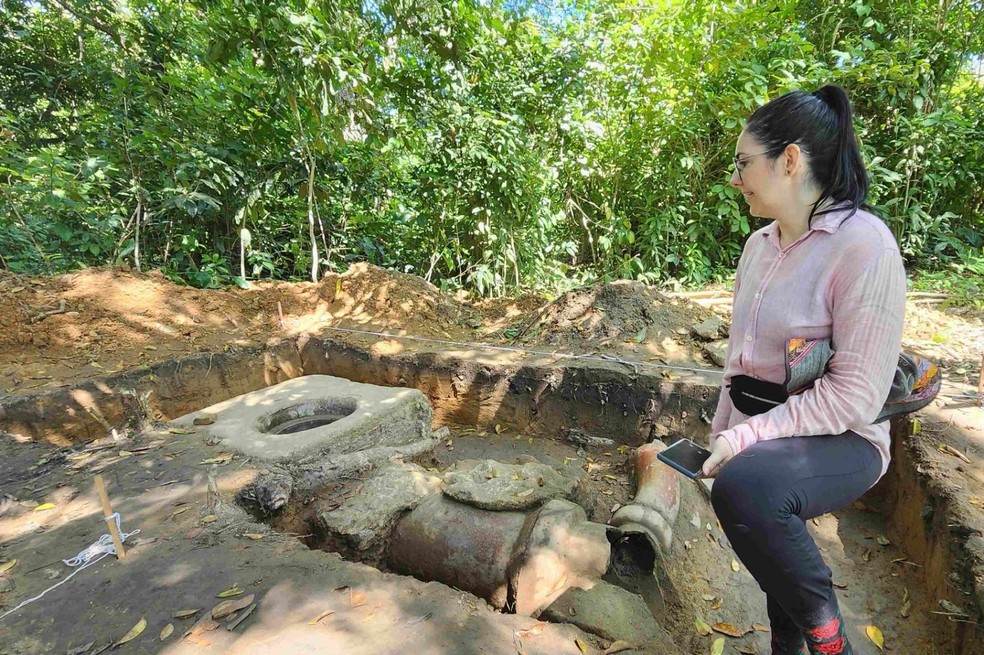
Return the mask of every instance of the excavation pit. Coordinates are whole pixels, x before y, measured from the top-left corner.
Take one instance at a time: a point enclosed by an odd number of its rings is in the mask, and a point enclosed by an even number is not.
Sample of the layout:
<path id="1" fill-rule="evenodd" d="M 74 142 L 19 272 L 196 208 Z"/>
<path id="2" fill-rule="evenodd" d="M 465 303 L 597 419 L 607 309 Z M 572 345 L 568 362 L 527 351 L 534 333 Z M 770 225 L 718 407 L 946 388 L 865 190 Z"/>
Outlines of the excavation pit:
<path id="1" fill-rule="evenodd" d="M 204 447 L 236 454 L 232 463 L 216 465 L 220 484 L 228 476 L 227 491 L 251 475 L 318 473 L 315 484 L 287 493 L 288 502 L 261 519 L 282 534 L 304 535 L 306 545 L 393 572 L 386 548 L 359 550 L 372 540 L 356 533 L 352 541 L 328 539 L 317 514 L 358 490 L 408 444 L 426 444 L 429 449 L 399 458 L 441 476 L 465 458 L 512 463 L 530 455 L 559 469 L 567 457 L 584 467 L 585 478 L 569 499 L 585 509 L 589 521 L 604 525 L 633 500 L 636 485 L 631 456 L 639 445 L 687 436 L 703 440 L 718 391 L 712 381 L 694 376 L 672 378 L 637 374 L 625 366 L 562 365 L 554 361 L 497 361 L 456 353 L 407 353 L 382 356 L 370 348 L 313 338 L 164 363 L 5 404 L 4 430 L 71 444 L 104 432 L 95 414 L 115 426 L 123 425 L 133 398 L 151 392 L 148 403 L 158 417 L 183 416 L 168 426 L 196 432 L 185 437 L 160 429 L 152 438 L 179 441 L 197 455 L 189 464 L 196 486 L 188 492 L 197 504 L 205 483 L 200 462 L 212 459 Z M 954 588 L 960 544 L 941 506 L 930 519 L 942 528 L 924 532 L 934 556 L 920 557 L 916 547 L 907 549 L 918 569 L 901 562 L 898 546 L 924 536 L 911 526 L 922 521 L 931 527 L 923 507 L 934 501 L 917 484 L 926 464 L 912 457 L 897 442 L 895 462 L 884 483 L 863 498 L 868 509 L 849 508 L 809 524 L 828 553 L 848 611 L 852 630 L 877 621 L 895 643 L 932 636 L 941 645 L 937 652 L 976 655 L 975 624 L 950 622 L 932 627 L 940 587 Z M 687 483 L 681 487 L 679 514 L 668 551 L 652 557 L 645 549 L 652 541 L 638 533 L 617 539 L 626 548 L 614 556 L 608 574 L 591 589 L 568 590 L 542 616 L 553 621 L 566 620 L 597 636 L 618 634 L 588 623 L 589 616 L 613 617 L 603 612 L 625 591 L 618 575 L 635 576 L 651 564 L 660 578 L 655 597 L 634 589 L 682 653 L 707 651 L 707 639 L 693 633 L 693 616 L 745 626 L 765 622 L 764 605 L 746 572 L 730 567 L 733 557 L 700 487 Z M 918 577 L 904 583 L 913 597 L 914 615 L 893 625 L 886 623 L 897 607 L 867 619 L 865 597 L 893 604 L 892 576 L 871 577 L 874 569 Z M 387 396 L 367 416 L 351 385 L 378 386 Z M 611 445 L 580 448 L 566 439 L 572 427 L 582 434 L 611 439 Z M 739 641 L 767 653 L 767 635 L 748 634 Z M 212 425 L 195 426 L 193 418 L 216 417 Z M 933 585 L 932 599 L 919 593 L 922 584 Z M 850 638 L 864 648 L 864 633 L 855 631 Z M 879 547 L 875 538 L 884 533 L 893 544 Z M 441 425 L 452 429 L 438 439 L 432 430 Z M 371 463 L 364 455 L 377 450 L 383 457 Z M 170 475 L 145 484 L 141 490 L 170 480 Z M 338 383 L 329 394 L 323 377 Z M 238 530 L 226 530 L 219 537 L 236 537 Z M 912 440 L 908 434 L 897 431 L 896 439 Z M 960 607 L 973 610 L 968 599 Z"/>

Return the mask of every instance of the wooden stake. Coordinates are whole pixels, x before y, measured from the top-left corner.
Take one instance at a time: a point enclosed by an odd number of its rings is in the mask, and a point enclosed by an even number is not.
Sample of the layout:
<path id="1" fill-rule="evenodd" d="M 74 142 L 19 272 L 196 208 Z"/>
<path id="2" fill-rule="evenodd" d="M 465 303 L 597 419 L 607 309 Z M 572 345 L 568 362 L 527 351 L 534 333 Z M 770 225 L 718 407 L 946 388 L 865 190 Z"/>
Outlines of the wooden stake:
<path id="1" fill-rule="evenodd" d="M 281 302 L 279 300 L 277 303 L 279 318 L 279 325 L 282 330 L 285 327 L 283 315 Z"/>
<path id="2" fill-rule="evenodd" d="M 976 405 L 980 407 L 984 406 L 984 354 L 982 354 L 981 366 L 979 376 L 978 389 Z"/>
<path id="3" fill-rule="evenodd" d="M 113 513 L 104 481 L 101 475 L 95 475 L 95 481 L 96 489 L 100 499 L 104 515 L 107 518 L 113 515 Z M 125 558 L 125 550 L 114 519 L 106 521 L 117 553 L 117 558 L 121 560 Z"/>

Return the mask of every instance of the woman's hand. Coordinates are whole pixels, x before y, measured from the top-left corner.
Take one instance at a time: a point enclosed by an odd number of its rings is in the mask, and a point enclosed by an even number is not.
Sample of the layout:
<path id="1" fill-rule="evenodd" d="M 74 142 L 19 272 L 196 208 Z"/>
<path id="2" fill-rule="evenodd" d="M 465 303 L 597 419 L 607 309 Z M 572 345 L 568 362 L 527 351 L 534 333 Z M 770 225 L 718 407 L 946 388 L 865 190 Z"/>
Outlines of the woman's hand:
<path id="1" fill-rule="evenodd" d="M 702 473 L 704 478 L 713 478 L 724 465 L 734 457 L 730 444 L 726 439 L 719 437 L 714 437 L 714 439 L 711 451 L 711 455 L 705 462 L 702 467 Z"/>

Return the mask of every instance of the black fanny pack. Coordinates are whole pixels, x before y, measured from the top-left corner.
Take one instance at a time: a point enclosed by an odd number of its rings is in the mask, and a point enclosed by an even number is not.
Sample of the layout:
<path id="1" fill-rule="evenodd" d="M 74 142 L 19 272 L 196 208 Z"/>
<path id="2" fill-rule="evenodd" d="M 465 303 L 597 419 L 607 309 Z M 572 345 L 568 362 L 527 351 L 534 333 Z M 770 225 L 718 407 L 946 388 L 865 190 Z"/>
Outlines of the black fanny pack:
<path id="1" fill-rule="evenodd" d="M 729 386 L 729 393 L 733 406 L 740 412 L 748 416 L 752 416 L 764 413 L 779 405 L 784 404 L 790 396 L 784 385 L 778 384 L 756 379 L 745 375 L 736 375 L 731 378 Z"/>
<path id="2" fill-rule="evenodd" d="M 735 409 L 748 416 L 762 414 L 786 402 L 790 397 L 808 389 L 826 372 L 827 366 L 834 353 L 828 340 L 790 339 L 786 344 L 786 384 L 779 384 L 757 379 L 746 375 L 737 375 L 730 378 L 729 394 Z M 877 423 L 893 417 L 915 411 L 929 404 L 940 391 L 941 377 L 938 367 L 927 358 L 918 354 L 903 352 L 900 356 L 893 383 L 883 407 L 873 422 Z"/>

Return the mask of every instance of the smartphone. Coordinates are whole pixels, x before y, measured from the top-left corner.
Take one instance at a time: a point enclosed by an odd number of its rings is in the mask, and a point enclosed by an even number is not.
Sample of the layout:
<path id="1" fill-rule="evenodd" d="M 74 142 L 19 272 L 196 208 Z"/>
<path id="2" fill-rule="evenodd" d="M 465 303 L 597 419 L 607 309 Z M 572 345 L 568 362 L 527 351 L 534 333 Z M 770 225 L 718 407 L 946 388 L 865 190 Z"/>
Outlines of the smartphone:
<path id="1" fill-rule="evenodd" d="M 657 458 L 691 479 L 695 479 L 702 474 L 702 465 L 711 456 L 711 452 L 688 439 L 684 438 L 657 454 Z"/>

